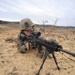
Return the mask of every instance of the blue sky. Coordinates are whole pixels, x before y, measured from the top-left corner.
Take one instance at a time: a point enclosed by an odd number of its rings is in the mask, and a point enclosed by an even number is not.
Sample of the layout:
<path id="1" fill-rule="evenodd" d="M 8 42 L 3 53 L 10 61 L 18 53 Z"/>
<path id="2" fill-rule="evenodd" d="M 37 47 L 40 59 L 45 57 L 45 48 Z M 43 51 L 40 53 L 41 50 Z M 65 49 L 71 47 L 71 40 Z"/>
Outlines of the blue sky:
<path id="1" fill-rule="evenodd" d="M 0 19 L 3 20 L 15 21 L 19 21 L 24 18 L 29 18 L 35 23 L 42 23 L 43 19 L 44 21 L 47 20 L 48 22 L 48 24 L 54 24 L 54 23 L 57 18 L 57 22 L 56 25 L 65 26 L 75 26 L 75 0 L 0 0 Z"/>

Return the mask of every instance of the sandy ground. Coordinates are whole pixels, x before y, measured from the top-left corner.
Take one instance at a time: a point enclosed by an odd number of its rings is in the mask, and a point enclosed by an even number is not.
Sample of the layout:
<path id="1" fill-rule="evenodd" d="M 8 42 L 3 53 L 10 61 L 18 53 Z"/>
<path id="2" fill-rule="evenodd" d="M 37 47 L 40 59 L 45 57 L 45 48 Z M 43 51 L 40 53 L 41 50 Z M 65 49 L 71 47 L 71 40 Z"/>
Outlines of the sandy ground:
<path id="1" fill-rule="evenodd" d="M 25 54 L 23 54 L 19 53 L 16 47 L 16 43 L 14 42 L 8 41 L 4 41 L 8 38 L 11 37 L 16 36 L 17 33 L 18 35 L 19 30 L 13 27 L 13 28 L 8 27 L 4 25 L 5 27 L 5 28 L 1 26 L 0 29 L 0 75 L 36 75 L 37 72 L 42 62 L 42 59 L 38 56 L 37 55 L 37 50 L 31 50 L 29 51 Z M 75 75 L 75 58 L 67 54 L 60 52 L 56 53 L 55 53 L 58 63 L 61 69 L 59 72 L 56 68 L 56 67 L 55 63 L 52 57 L 51 59 L 49 58 L 48 57 L 44 65 L 42 71 L 41 69 L 40 75 Z M 46 31 L 45 36 L 46 36 L 56 39 L 57 42 L 62 45 L 64 49 L 69 50 L 67 51 L 75 52 L 75 28 L 54 28 L 50 27 L 52 28 L 46 28 Z"/>

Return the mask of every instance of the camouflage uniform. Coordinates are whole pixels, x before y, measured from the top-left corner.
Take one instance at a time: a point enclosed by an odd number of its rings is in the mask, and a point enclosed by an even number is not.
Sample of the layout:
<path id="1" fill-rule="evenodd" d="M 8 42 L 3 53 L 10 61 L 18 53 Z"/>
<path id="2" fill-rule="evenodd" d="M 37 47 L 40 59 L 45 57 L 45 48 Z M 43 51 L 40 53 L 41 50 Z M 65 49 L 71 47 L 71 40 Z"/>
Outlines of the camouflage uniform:
<path id="1" fill-rule="evenodd" d="M 20 32 L 17 38 L 17 49 L 18 49 L 20 53 L 25 53 L 26 52 L 25 45 L 25 41 L 22 41 L 20 38 Z"/>
<path id="2" fill-rule="evenodd" d="M 28 51 L 27 50 L 29 49 L 29 44 L 27 40 L 25 40 L 25 41 L 20 39 L 20 34 L 19 32 L 17 39 L 17 49 L 18 49 L 20 53 L 24 53 Z M 33 26 L 33 25 L 32 21 L 28 18 L 24 18 L 26 19 L 22 19 L 20 23 L 20 30 L 26 29 L 25 25 L 26 21 L 29 25 L 29 26 Z"/>
<path id="3" fill-rule="evenodd" d="M 29 49 L 28 41 L 26 40 L 24 41 L 20 39 L 20 32 L 17 39 L 17 49 L 18 49 L 20 53 L 24 53 L 28 51 L 27 50 Z M 33 24 L 31 20 L 27 18 L 23 19 L 22 19 L 20 23 L 20 28 L 21 30 L 26 29 L 25 25 L 23 25 L 27 22 L 30 26 L 33 26 Z M 42 39 L 47 41 L 50 42 L 54 40 L 52 39 L 51 39 L 48 37 L 41 36 L 43 37 L 39 37 L 42 38 Z"/>

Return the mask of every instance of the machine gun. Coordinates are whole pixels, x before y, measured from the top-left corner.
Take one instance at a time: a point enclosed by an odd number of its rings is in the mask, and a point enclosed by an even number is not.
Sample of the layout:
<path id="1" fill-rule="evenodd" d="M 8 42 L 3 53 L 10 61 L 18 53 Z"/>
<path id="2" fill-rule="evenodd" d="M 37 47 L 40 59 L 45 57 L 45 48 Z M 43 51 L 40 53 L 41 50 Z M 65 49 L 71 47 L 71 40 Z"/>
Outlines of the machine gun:
<path id="1" fill-rule="evenodd" d="M 53 40 L 50 42 L 47 41 L 42 39 L 43 38 L 40 38 L 41 33 L 39 32 L 29 31 L 31 32 L 31 36 L 26 36 L 25 34 L 24 38 L 26 38 L 31 41 L 29 42 L 36 48 L 38 48 L 38 52 L 40 52 L 43 48 L 44 46 L 45 48 L 45 52 L 44 56 L 43 61 L 37 74 L 35 75 L 39 75 L 40 72 L 43 67 L 45 61 L 47 57 L 48 56 L 50 55 L 48 54 L 52 54 L 53 57 L 58 70 L 60 70 L 60 67 L 58 65 L 57 60 L 54 54 L 56 52 L 61 52 L 59 51 L 66 53 L 75 57 L 75 53 L 70 52 L 65 50 L 63 50 L 62 46 L 57 43 L 57 42 Z"/>

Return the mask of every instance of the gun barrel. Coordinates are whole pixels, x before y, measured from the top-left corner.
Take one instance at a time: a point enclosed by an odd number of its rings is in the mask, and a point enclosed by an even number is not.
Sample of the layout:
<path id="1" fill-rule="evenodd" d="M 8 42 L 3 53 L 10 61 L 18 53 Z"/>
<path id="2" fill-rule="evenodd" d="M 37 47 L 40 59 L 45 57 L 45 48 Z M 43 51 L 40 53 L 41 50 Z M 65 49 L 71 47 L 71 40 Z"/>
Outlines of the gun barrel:
<path id="1" fill-rule="evenodd" d="M 70 52 L 66 50 L 61 49 L 60 51 L 64 52 L 65 53 L 69 54 L 75 57 L 75 53 Z"/>

